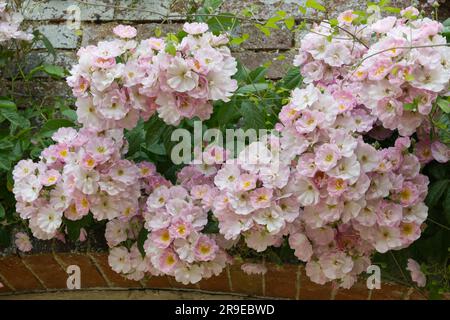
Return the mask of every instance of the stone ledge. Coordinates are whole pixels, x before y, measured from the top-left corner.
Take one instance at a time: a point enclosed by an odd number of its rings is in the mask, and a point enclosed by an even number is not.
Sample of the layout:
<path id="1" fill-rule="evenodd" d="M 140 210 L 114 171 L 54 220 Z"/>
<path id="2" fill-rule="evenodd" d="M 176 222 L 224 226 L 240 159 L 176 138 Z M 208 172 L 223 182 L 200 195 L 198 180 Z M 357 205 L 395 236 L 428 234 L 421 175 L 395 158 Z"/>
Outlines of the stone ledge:
<path id="1" fill-rule="evenodd" d="M 80 7 L 81 19 L 83 21 L 103 21 L 112 20 L 114 16 L 114 8 L 106 6 L 87 6 L 73 0 L 28 0 L 22 9 L 25 20 L 33 20 L 37 21 L 48 20 L 66 20 L 68 17 L 67 8 L 73 5 Z M 87 2 L 98 4 L 114 5 L 115 0 L 87 0 Z"/>

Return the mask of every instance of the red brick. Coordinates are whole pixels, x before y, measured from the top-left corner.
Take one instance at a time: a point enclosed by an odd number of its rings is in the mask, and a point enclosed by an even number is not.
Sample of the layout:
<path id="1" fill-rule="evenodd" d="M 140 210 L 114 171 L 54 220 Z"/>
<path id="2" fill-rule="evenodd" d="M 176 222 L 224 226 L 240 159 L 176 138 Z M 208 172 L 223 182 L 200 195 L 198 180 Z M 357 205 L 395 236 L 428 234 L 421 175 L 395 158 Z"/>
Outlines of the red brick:
<path id="1" fill-rule="evenodd" d="M 367 288 L 367 284 L 363 281 L 355 283 L 350 289 L 339 288 L 335 297 L 336 300 L 367 300 L 369 295 L 369 289 Z"/>
<path id="2" fill-rule="evenodd" d="M 312 282 L 306 274 L 304 268 L 300 268 L 300 281 L 299 300 L 328 300 L 331 298 L 332 288 L 332 283 L 327 283 L 323 285 L 315 284 L 317 283 Z"/>
<path id="3" fill-rule="evenodd" d="M 232 286 L 232 291 L 238 293 L 242 293 L 254 296 L 263 296 L 262 285 L 262 275 L 249 275 L 243 272 L 240 267 L 240 264 L 236 264 L 229 267 L 230 269 L 231 282 Z"/>
<path id="4" fill-rule="evenodd" d="M 410 288 L 406 290 L 408 291 L 405 297 L 406 299 L 411 300 L 427 300 L 427 293 L 425 292 L 421 292 L 416 289 L 412 288 Z M 447 299 L 448 301 L 448 298 Z"/>
<path id="5" fill-rule="evenodd" d="M 217 276 L 213 276 L 210 278 L 201 280 L 199 284 L 201 290 L 216 292 L 230 292 L 229 282 L 228 277 L 227 270 L 225 269 Z"/>
<path id="6" fill-rule="evenodd" d="M 144 280 L 146 289 L 147 288 L 154 288 L 163 289 L 170 288 L 171 286 L 171 284 L 169 280 L 169 277 L 165 276 L 151 276 L 148 280 Z"/>
<path id="7" fill-rule="evenodd" d="M 98 264 L 104 274 L 114 287 L 129 288 L 141 288 L 142 286 L 139 281 L 130 280 L 112 270 L 108 262 L 108 253 L 90 253 L 94 258 Z"/>
<path id="8" fill-rule="evenodd" d="M 381 289 L 373 289 L 372 291 L 371 300 L 399 300 L 403 299 L 406 295 L 408 288 L 404 287 L 397 284 L 382 282 L 381 285 Z"/>
<path id="9" fill-rule="evenodd" d="M 189 284 L 185 285 L 180 282 L 176 281 L 177 280 L 173 277 L 168 277 L 168 281 L 170 285 L 170 287 L 178 289 L 199 289 L 198 285 L 196 284 Z"/>
<path id="10" fill-rule="evenodd" d="M 97 269 L 93 264 L 88 256 L 84 254 L 66 253 L 59 253 L 58 256 L 66 268 L 70 265 L 76 265 L 80 267 L 81 277 L 81 288 L 106 287 L 108 286 L 106 282 L 100 273 Z"/>
<path id="11" fill-rule="evenodd" d="M 26 255 L 22 256 L 23 261 L 31 268 L 36 275 L 44 284 L 48 289 L 54 289 L 67 288 L 67 284 L 66 284 L 68 276 L 67 274 L 61 267 L 54 258 L 53 254 L 47 253 L 49 254 Z"/>
<path id="12" fill-rule="evenodd" d="M 13 291 L 7 284 L 2 282 L 1 280 L 0 282 L 2 286 L 0 289 L 0 294 L 5 293 L 12 293 Z"/>
<path id="13" fill-rule="evenodd" d="M 9 256 L 0 258 L 0 272 L 17 291 L 26 291 L 40 289 L 44 289 L 39 282 L 29 270 L 25 266 L 22 262 L 19 257 L 15 256 Z"/>
<path id="14" fill-rule="evenodd" d="M 270 297 L 275 297 L 295 299 L 296 294 L 296 290 L 297 274 L 298 266 L 294 265 L 289 265 L 279 266 L 272 264 L 267 264 L 268 271 L 265 275 L 265 296 Z"/>

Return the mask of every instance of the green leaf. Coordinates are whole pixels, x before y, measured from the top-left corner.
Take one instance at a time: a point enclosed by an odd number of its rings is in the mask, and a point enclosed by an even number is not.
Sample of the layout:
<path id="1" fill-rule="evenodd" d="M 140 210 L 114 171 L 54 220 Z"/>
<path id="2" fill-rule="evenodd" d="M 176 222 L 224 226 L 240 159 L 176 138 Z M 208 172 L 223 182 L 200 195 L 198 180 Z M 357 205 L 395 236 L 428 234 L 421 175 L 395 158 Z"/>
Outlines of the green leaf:
<path id="1" fill-rule="evenodd" d="M 54 65 L 44 64 L 42 70 L 47 74 L 53 77 L 58 78 L 64 78 L 66 75 L 66 70 L 63 68 L 59 66 Z"/>
<path id="2" fill-rule="evenodd" d="M 298 7 L 298 8 L 300 12 L 304 15 L 306 15 L 307 11 L 305 7 L 301 6 Z"/>
<path id="3" fill-rule="evenodd" d="M 246 41 L 249 37 L 249 34 L 246 33 L 241 36 L 243 37 L 237 37 L 233 38 L 230 42 L 231 45 L 239 45 Z"/>
<path id="4" fill-rule="evenodd" d="M 210 213 L 208 213 L 208 221 L 204 228 L 203 227 L 202 233 L 209 234 L 215 234 L 219 233 L 219 223 L 217 219 Z"/>
<path id="5" fill-rule="evenodd" d="M 33 33 L 35 42 L 36 41 L 41 41 L 49 53 L 52 54 L 53 57 L 56 58 L 56 52 L 52 44 L 47 37 L 37 30 L 36 29 Z"/>
<path id="6" fill-rule="evenodd" d="M 71 109 L 66 109 L 61 112 L 62 115 L 75 123 L 77 120 L 77 116 L 76 111 L 75 111 Z"/>
<path id="7" fill-rule="evenodd" d="M 239 24 L 239 22 L 234 14 L 228 13 L 221 13 L 221 15 L 219 16 L 215 16 L 211 18 L 207 21 L 210 31 L 216 35 L 226 32 L 230 32 L 236 28 Z"/>
<path id="8" fill-rule="evenodd" d="M 308 8 L 316 9 L 316 10 L 324 12 L 326 11 L 326 8 L 315 0 L 307 0 L 305 6 Z"/>
<path id="9" fill-rule="evenodd" d="M 267 88 L 268 90 L 269 84 L 267 83 L 255 83 L 247 85 L 246 85 L 239 88 L 236 92 L 238 94 L 245 94 L 257 92 L 266 90 Z"/>
<path id="10" fill-rule="evenodd" d="M 338 26 L 339 22 L 335 17 L 334 19 L 330 19 L 329 23 L 330 23 L 331 26 L 334 27 Z"/>
<path id="11" fill-rule="evenodd" d="M 253 70 L 249 73 L 247 81 L 251 83 L 255 83 L 264 82 L 265 80 L 265 75 L 267 74 L 268 70 L 267 68 L 263 67 L 259 67 Z"/>
<path id="12" fill-rule="evenodd" d="M 26 128 L 30 127 L 30 123 L 29 120 L 19 114 L 16 110 L 8 108 L 0 108 L 0 114 L 5 118 L 11 123 L 21 128 Z"/>
<path id="13" fill-rule="evenodd" d="M 134 128 L 126 133 L 126 137 L 128 142 L 129 142 L 129 146 L 127 155 L 131 156 L 140 151 L 141 147 L 145 140 L 145 135 L 143 122 L 139 121 L 138 125 Z"/>
<path id="14" fill-rule="evenodd" d="M 447 18 L 443 23 L 443 25 L 447 27 L 448 26 L 450 26 L 450 18 Z"/>
<path id="15" fill-rule="evenodd" d="M 60 128 L 65 127 L 75 127 L 75 125 L 72 121 L 65 119 L 49 119 L 43 126 L 40 131 L 40 134 L 44 136 L 49 137 L 56 131 Z"/>
<path id="16" fill-rule="evenodd" d="M 165 148 L 166 147 L 162 144 L 154 144 L 144 148 L 147 150 L 152 153 L 163 156 L 167 154 Z"/>
<path id="17" fill-rule="evenodd" d="M 401 10 L 400 8 L 390 7 L 382 7 L 381 9 L 386 12 L 392 13 L 395 14 L 400 14 Z"/>
<path id="18" fill-rule="evenodd" d="M 5 109 L 11 109 L 15 110 L 17 109 L 16 104 L 12 101 L 8 100 L 0 99 L 0 108 Z"/>
<path id="19" fill-rule="evenodd" d="M 295 18 L 292 16 L 289 17 L 284 20 L 284 22 L 286 26 L 289 30 L 293 30 L 292 29 L 295 25 Z"/>
<path id="20" fill-rule="evenodd" d="M 149 232 L 146 228 L 142 228 L 139 233 L 137 241 L 137 245 L 142 257 L 145 257 L 146 253 L 144 248 L 144 244 L 148 237 L 149 233 Z"/>
<path id="21" fill-rule="evenodd" d="M 5 216 L 5 210 L 2 204 L 0 202 L 0 220 L 2 220 Z"/>
<path id="22" fill-rule="evenodd" d="M 144 127 L 146 131 L 145 141 L 148 146 L 155 144 L 159 141 L 166 125 L 158 116 L 154 116 L 148 120 L 145 124 Z"/>
<path id="23" fill-rule="evenodd" d="M 247 76 L 249 73 L 250 72 L 247 67 L 245 67 L 239 60 L 237 63 L 237 71 L 233 78 L 239 81 L 246 81 L 247 77 Z"/>
<path id="24" fill-rule="evenodd" d="M 449 42 L 448 40 L 450 36 L 450 26 L 445 26 L 442 32 L 442 35 L 446 37 L 447 37 L 447 42 Z"/>
<path id="25" fill-rule="evenodd" d="M 2 169 L 6 171 L 9 171 L 11 167 L 11 162 L 9 158 L 4 154 L 0 154 L 0 169 Z"/>
<path id="26" fill-rule="evenodd" d="M 10 141 L 5 139 L 1 139 L 3 140 L 0 140 L 0 150 L 9 149 L 13 147 L 15 145 Z"/>
<path id="27" fill-rule="evenodd" d="M 276 24 L 280 21 L 284 19 L 283 18 L 278 16 L 276 16 L 268 19 L 265 24 L 265 27 L 273 29 L 279 29 L 278 25 Z"/>
<path id="28" fill-rule="evenodd" d="M 203 8 L 205 8 L 209 13 L 213 13 L 216 10 L 222 5 L 223 1 L 224 0 L 205 0 L 204 5 L 203 3 Z"/>
<path id="29" fill-rule="evenodd" d="M 442 111 L 446 113 L 450 113 L 450 102 L 444 98 L 438 97 L 437 101 L 436 101 L 438 106 L 439 106 Z"/>
<path id="30" fill-rule="evenodd" d="M 93 224 L 94 222 L 92 214 L 85 215 L 82 219 L 74 221 L 66 219 L 64 221 L 67 228 L 67 232 L 70 240 L 72 241 L 76 241 L 79 239 L 80 233 L 81 228 L 85 228 Z"/>
<path id="31" fill-rule="evenodd" d="M 437 205 L 440 199 L 446 190 L 450 181 L 450 180 L 442 180 L 434 182 L 430 185 L 426 199 L 427 206 L 428 205 L 432 207 Z"/>
<path id="32" fill-rule="evenodd" d="M 299 86 L 302 82 L 302 78 L 299 67 L 294 67 L 290 69 L 289 69 L 287 73 L 284 77 L 281 82 L 281 86 L 284 88 L 292 90 L 293 89 Z"/>
<path id="33" fill-rule="evenodd" d="M 417 103 L 405 103 L 403 106 L 404 110 L 413 111 L 417 110 Z"/>
<path id="34" fill-rule="evenodd" d="M 240 112 L 243 118 L 244 122 L 244 128 L 247 129 L 251 128 L 256 130 L 260 129 L 265 128 L 265 116 L 264 111 L 259 109 L 256 105 L 248 101 L 244 101 L 241 105 Z"/>
<path id="35" fill-rule="evenodd" d="M 264 26 L 260 24 L 255 24 L 255 27 L 265 34 L 268 38 L 269 37 L 271 33 L 270 29 L 265 26 Z"/>
<path id="36" fill-rule="evenodd" d="M 165 52 L 171 54 L 169 55 L 175 56 L 177 51 L 175 45 L 174 46 L 173 42 L 168 42 L 165 47 Z"/>

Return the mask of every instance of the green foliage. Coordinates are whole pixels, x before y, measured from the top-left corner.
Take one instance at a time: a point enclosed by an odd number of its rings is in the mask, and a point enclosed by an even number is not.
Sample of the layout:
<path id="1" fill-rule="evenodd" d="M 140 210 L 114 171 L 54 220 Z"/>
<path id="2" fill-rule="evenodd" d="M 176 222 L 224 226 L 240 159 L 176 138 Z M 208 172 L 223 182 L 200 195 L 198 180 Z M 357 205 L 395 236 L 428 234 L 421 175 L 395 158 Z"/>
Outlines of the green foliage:
<path id="1" fill-rule="evenodd" d="M 326 8 L 317 1 L 315 0 L 307 0 L 305 6 L 308 8 L 314 9 L 319 11 L 324 12 L 326 11 Z"/>
<path id="2" fill-rule="evenodd" d="M 137 241 L 137 245 L 140 252 L 143 257 L 145 256 L 145 253 L 144 244 L 148 237 L 149 232 L 148 231 L 146 228 L 142 228 L 139 233 Z"/>
<path id="3" fill-rule="evenodd" d="M 80 236 L 80 232 L 82 228 L 86 228 L 90 226 L 95 222 L 91 213 L 89 213 L 89 214 L 83 217 L 82 219 L 74 221 L 69 220 L 63 217 L 63 221 L 67 229 L 67 233 L 70 240 L 72 241 L 76 241 L 78 240 Z"/>
<path id="4" fill-rule="evenodd" d="M 210 213 L 212 212 L 208 213 L 208 221 L 204 228 L 203 227 L 202 233 L 209 234 L 215 234 L 219 233 L 219 224 L 218 220 L 214 217 L 212 213 Z"/>
<path id="5" fill-rule="evenodd" d="M 12 171 L 15 165 L 19 160 L 29 158 L 36 159 L 42 150 L 51 144 L 50 136 L 60 127 L 75 126 L 76 117 L 71 99 L 61 99 L 57 97 L 39 96 L 22 88 L 38 82 L 45 76 L 57 79 L 62 79 L 67 75 L 67 71 L 62 67 L 46 63 L 41 63 L 29 70 L 26 64 L 32 49 L 38 43 L 42 43 L 51 57 L 56 58 L 57 53 L 48 39 L 36 30 L 33 41 L 29 43 L 25 42 L 16 42 L 13 49 L 4 45 L 0 45 L 0 69 L 2 88 L 5 96 L 0 96 L 0 247 L 6 247 L 10 245 L 12 237 L 11 232 L 24 227 L 23 222 L 15 211 L 15 200 L 12 191 L 13 186 Z M 66 221 L 70 238 L 75 238 L 77 231 L 79 236 L 79 225 L 86 226 L 86 219 L 76 223 Z M 19 81 L 21 86 L 15 86 Z"/>

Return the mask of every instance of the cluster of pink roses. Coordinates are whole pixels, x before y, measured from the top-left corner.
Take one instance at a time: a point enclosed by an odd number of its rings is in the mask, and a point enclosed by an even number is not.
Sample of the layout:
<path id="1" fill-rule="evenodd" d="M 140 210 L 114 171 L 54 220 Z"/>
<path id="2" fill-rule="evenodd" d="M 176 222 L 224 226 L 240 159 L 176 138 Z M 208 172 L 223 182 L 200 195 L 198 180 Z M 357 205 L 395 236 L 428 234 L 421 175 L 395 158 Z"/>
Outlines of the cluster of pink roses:
<path id="1" fill-rule="evenodd" d="M 214 198 L 211 209 L 219 224 L 220 233 L 229 241 L 238 241 L 242 236 L 248 247 L 260 252 L 264 251 L 270 246 L 280 246 L 285 236 L 298 258 L 306 263 L 307 275 L 314 281 L 321 284 L 335 280 L 343 287 L 349 288 L 356 281 L 357 275 L 366 270 L 374 251 L 383 252 L 407 247 L 420 236 L 422 224 L 427 216 L 427 208 L 423 202 L 427 192 L 428 178 L 419 174 L 420 163 L 417 157 L 409 152 L 410 138 L 398 138 L 394 147 L 379 150 L 362 140 L 362 134 L 370 130 L 376 119 L 361 105 L 345 110 L 340 109 L 341 90 L 333 86 L 319 90 L 311 84 L 306 89 L 294 89 L 290 102 L 282 108 L 279 117 L 281 122 L 275 127 L 280 133 L 279 139 L 272 135 L 251 144 L 233 160 L 221 155 L 219 163 L 188 166 L 180 172 L 179 181 L 193 190 L 202 189 L 207 199 Z M 222 154 L 217 146 L 214 153 Z"/>
<path id="2" fill-rule="evenodd" d="M 121 39 L 99 42 L 98 45 L 81 48 L 78 53 L 79 63 L 72 69 L 67 81 L 76 98 L 78 121 L 86 127 L 101 130 L 115 128 L 133 128 L 141 117 L 146 120 L 156 111 L 167 124 L 176 125 L 184 118 L 198 117 L 203 120 L 209 118 L 212 112 L 212 101 L 222 100 L 227 101 L 237 87 L 237 82 L 230 77 L 237 71 L 237 64 L 226 45 L 229 39 L 224 35 L 216 36 L 208 32 L 208 25 L 201 23 L 186 23 L 183 29 L 187 34 L 180 43 L 172 43 L 159 38 L 151 38 L 138 42 L 132 39 L 136 34 L 136 29 L 129 26 L 118 26 L 113 30 Z"/>
<path id="3" fill-rule="evenodd" d="M 175 276 L 176 280 L 185 284 L 198 282 L 202 279 L 220 274 L 230 259 L 224 250 L 220 248 L 213 237 L 202 232 L 208 221 L 208 212 L 211 206 L 203 198 L 209 188 L 196 187 L 189 191 L 181 186 L 174 186 L 170 187 L 162 186 L 154 191 L 148 198 L 146 203 L 147 207 L 144 214 L 145 226 L 150 232 L 149 237 L 144 245 L 145 250 L 155 268 L 164 274 Z"/>
<path id="4" fill-rule="evenodd" d="M 313 83 L 319 87 L 335 86 L 340 88 L 335 98 L 339 100 L 339 108 L 344 111 L 353 109 L 354 105 L 363 105 L 370 114 L 376 117 L 375 127 L 381 126 L 386 130 L 397 130 L 401 136 L 412 136 L 420 126 L 430 129 L 429 116 L 438 94 L 444 95 L 449 91 L 450 68 L 450 49 L 446 44 L 446 39 L 440 33 L 444 27 L 439 22 L 426 18 L 418 18 L 419 14 L 417 9 L 410 7 L 401 11 L 402 19 L 392 16 L 374 19 L 367 25 L 352 25 L 353 20 L 359 17 L 350 10 L 340 14 L 338 18 L 340 30 L 339 35 L 334 35 L 330 42 L 326 37 L 332 33 L 329 23 L 324 22 L 317 26 L 302 39 L 300 51 L 296 57 L 294 64 L 300 67 L 306 83 Z M 438 141 L 434 141 L 433 149 L 422 150 L 425 155 L 421 158 L 433 159 L 442 162 L 448 161 L 450 150 Z M 423 145 L 433 145 L 427 138 Z M 348 34 L 352 34 L 360 40 L 357 41 Z"/>
<path id="5" fill-rule="evenodd" d="M 155 275 L 163 274 L 173 276 L 176 280 L 185 284 L 196 283 L 202 279 L 219 274 L 230 260 L 229 256 L 216 242 L 215 237 L 201 233 L 207 223 L 209 206 L 203 198 L 203 189 L 197 188 L 190 191 L 181 186 L 174 186 L 155 171 L 153 165 L 152 170 L 148 170 L 147 176 L 142 178 L 141 189 L 145 191 L 140 200 L 140 214 L 130 217 L 121 216 L 107 222 L 105 237 L 110 248 L 109 263 L 113 270 L 133 280 L 140 280 L 148 273 Z M 142 255 L 137 242 L 138 236 L 144 227 L 149 232 L 148 237 L 143 246 L 146 255 Z M 133 244 L 128 248 L 125 244 L 128 240 Z M 147 163 L 145 168 L 149 168 Z"/>
<path id="6" fill-rule="evenodd" d="M 140 191 L 138 180 L 142 174 L 137 165 L 130 161 L 121 159 L 127 147 L 122 130 L 118 129 L 102 132 L 96 132 L 85 129 L 77 130 L 70 128 L 61 128 L 52 137 L 56 143 L 43 150 L 38 163 L 28 160 L 21 160 L 12 171 L 15 183 L 13 189 L 17 202 L 16 209 L 22 219 L 29 219 L 29 225 L 35 237 L 41 239 L 49 239 L 55 237 L 62 223 L 62 218 L 75 221 L 81 219 L 91 211 L 96 220 L 111 219 L 121 216 L 128 217 L 137 214 Z"/>
<path id="7" fill-rule="evenodd" d="M 283 108 L 280 114 L 281 123 L 277 126 L 282 134 L 282 149 L 287 151 L 284 156 L 296 162 L 296 171 L 293 175 L 294 190 L 300 192 L 299 198 L 303 211 L 299 218 L 290 230 L 289 243 L 300 260 L 307 262 L 306 269 L 307 275 L 314 281 L 321 284 L 336 279 L 341 286 L 348 288 L 356 281 L 356 276 L 365 270 L 370 263 L 370 257 L 374 250 L 382 253 L 406 247 L 419 238 L 421 233 L 421 226 L 427 216 L 427 208 L 423 202 L 427 193 L 428 178 L 420 173 L 420 163 L 418 158 L 408 150 L 410 146 L 410 140 L 407 136 L 398 138 L 393 148 L 377 149 L 363 140 L 362 134 L 368 131 L 375 120 L 363 106 L 354 106 L 346 110 L 341 110 L 340 103 L 341 92 L 339 87 L 329 86 L 321 92 L 311 85 L 306 89 L 294 91 L 291 102 Z M 299 104 L 299 96 L 303 102 Z"/>
<path id="8" fill-rule="evenodd" d="M 18 12 L 14 12 L 8 8 L 6 0 L 0 0 L 0 44 L 11 39 L 15 39 L 29 41 L 33 39 L 33 35 L 29 33 L 19 30 L 21 24 L 23 20 L 23 16 Z"/>

